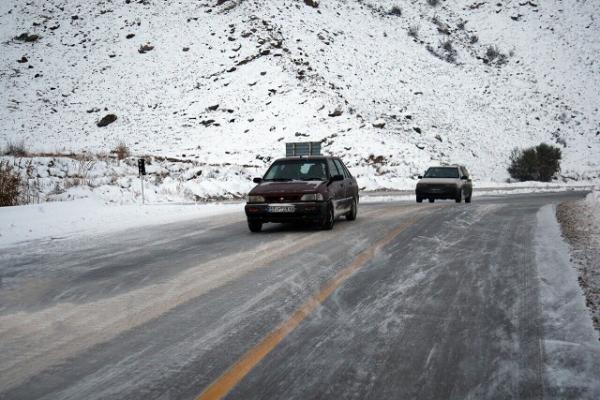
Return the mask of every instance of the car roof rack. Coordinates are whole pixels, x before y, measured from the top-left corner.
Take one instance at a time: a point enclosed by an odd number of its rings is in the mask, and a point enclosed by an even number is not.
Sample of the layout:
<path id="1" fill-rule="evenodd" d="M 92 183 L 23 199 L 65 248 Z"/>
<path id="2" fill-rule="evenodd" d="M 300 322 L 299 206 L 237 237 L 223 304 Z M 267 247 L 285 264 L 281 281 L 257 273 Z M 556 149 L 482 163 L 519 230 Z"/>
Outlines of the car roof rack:
<path id="1" fill-rule="evenodd" d="M 308 156 L 321 156 L 321 142 L 290 142 L 285 144 L 286 148 L 286 157 L 299 156 L 299 157 Z"/>

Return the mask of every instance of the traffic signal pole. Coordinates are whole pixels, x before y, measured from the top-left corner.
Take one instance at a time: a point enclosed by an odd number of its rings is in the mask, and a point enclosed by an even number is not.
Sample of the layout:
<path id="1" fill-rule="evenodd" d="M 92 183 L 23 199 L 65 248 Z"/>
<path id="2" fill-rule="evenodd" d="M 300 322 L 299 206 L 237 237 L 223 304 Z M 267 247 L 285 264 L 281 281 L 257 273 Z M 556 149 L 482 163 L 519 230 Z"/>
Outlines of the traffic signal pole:
<path id="1" fill-rule="evenodd" d="M 144 180 L 143 175 L 140 175 L 141 185 L 142 202 L 143 206 L 145 204 L 144 191 Z"/>
<path id="2" fill-rule="evenodd" d="M 138 159 L 138 168 L 141 186 L 142 203 L 143 205 L 145 204 L 144 187 L 144 175 L 146 175 L 145 164 L 145 159 Z"/>

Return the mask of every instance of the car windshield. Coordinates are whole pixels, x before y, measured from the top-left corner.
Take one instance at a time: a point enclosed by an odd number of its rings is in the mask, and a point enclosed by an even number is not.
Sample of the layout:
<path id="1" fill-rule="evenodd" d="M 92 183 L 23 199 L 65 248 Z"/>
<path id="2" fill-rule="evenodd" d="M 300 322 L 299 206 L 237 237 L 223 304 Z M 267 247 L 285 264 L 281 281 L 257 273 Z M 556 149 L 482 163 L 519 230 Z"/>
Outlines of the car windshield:
<path id="1" fill-rule="evenodd" d="M 265 175 L 264 180 L 282 181 L 295 180 L 327 180 L 327 175 L 325 161 L 323 160 L 287 160 L 274 163 L 269 169 Z"/>
<path id="2" fill-rule="evenodd" d="M 459 177 L 458 169 L 453 167 L 434 167 L 428 169 L 424 176 L 426 178 L 451 178 L 458 179 Z"/>

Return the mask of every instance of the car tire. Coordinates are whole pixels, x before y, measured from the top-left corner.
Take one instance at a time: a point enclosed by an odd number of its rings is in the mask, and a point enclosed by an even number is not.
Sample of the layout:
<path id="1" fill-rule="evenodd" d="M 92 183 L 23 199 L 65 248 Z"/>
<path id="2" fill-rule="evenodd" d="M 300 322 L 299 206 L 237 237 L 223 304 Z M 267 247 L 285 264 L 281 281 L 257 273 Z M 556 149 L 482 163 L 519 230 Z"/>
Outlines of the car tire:
<path id="1" fill-rule="evenodd" d="M 463 196 L 462 189 L 460 189 L 455 199 L 456 203 L 461 203 L 462 201 Z"/>
<path id="2" fill-rule="evenodd" d="M 416 201 L 417 203 L 421 203 L 423 202 L 423 198 L 422 198 L 419 196 L 416 197 Z"/>
<path id="3" fill-rule="evenodd" d="M 471 197 L 472 195 L 467 196 L 469 197 L 465 197 L 465 203 L 471 203 Z"/>
<path id="4" fill-rule="evenodd" d="M 323 221 L 320 227 L 324 230 L 330 230 L 333 228 L 335 219 L 334 216 L 334 211 L 333 204 L 329 203 L 327 207 L 326 215 L 324 216 Z"/>
<path id="5" fill-rule="evenodd" d="M 350 221 L 352 221 L 356 220 L 357 214 L 357 204 L 356 199 L 353 199 L 352 202 L 351 210 L 346 214 L 346 219 Z"/>
<path id="6" fill-rule="evenodd" d="M 248 227 L 250 231 L 255 233 L 257 232 L 261 232 L 263 223 L 259 221 L 248 221 Z"/>
<path id="7" fill-rule="evenodd" d="M 428 199 L 429 203 L 434 203 L 435 199 L 434 198 L 430 198 Z"/>

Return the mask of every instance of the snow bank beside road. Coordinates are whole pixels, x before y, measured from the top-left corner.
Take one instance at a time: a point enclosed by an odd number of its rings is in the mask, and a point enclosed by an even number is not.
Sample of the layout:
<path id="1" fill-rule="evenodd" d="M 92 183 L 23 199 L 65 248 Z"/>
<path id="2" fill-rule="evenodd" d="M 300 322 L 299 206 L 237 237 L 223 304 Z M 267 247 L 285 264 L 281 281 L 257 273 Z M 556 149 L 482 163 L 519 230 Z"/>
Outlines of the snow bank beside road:
<path id="1" fill-rule="evenodd" d="M 554 207 L 549 205 L 542 208 L 537 215 L 538 221 L 536 233 L 536 258 L 540 280 L 540 291 L 543 321 L 545 364 L 545 395 L 551 398 L 563 398 L 596 399 L 600 398 L 600 382 L 597 378 L 597 372 L 600 368 L 600 345 L 589 314 L 582 291 L 577 282 L 577 273 L 570 261 L 568 247 L 561 237 L 560 227 L 556 220 Z"/>
<path id="2" fill-rule="evenodd" d="M 0 208 L 0 247 L 6 247 L 25 241 L 51 239 L 61 239 L 75 235 L 100 234 L 132 228 L 174 222 L 197 218 L 203 218 L 230 213 L 238 213 L 243 217 L 243 202 L 221 203 L 204 203 L 200 204 L 177 202 L 157 204 L 107 204 L 106 199 L 91 191 L 79 188 L 81 198 L 69 201 L 62 201 Z M 414 196 L 411 192 L 387 192 L 361 193 L 361 204 L 371 203 L 402 201 L 414 201 Z M 503 190 L 477 190 L 475 195 L 496 195 L 566 190 L 558 188 L 551 189 L 533 188 L 505 189 Z M 600 194 L 595 191 L 596 206 L 599 211 L 596 215 L 600 216 Z M 600 219 L 596 223 L 600 229 Z M 591 194 L 587 201 L 592 202 Z M 107 198 L 114 201 L 113 196 Z M 132 197 L 129 201 L 137 201 Z"/>
<path id="3" fill-rule="evenodd" d="M 542 184 L 541 182 L 524 182 L 517 184 L 507 184 L 486 186 L 484 187 L 474 186 L 473 197 L 510 195 L 536 193 L 551 193 L 578 190 L 589 190 L 591 186 L 579 185 Z M 405 190 L 375 191 L 369 192 L 361 192 L 360 203 L 372 203 L 402 201 L 415 201 L 414 186 L 412 188 Z"/>
<path id="4" fill-rule="evenodd" d="M 180 221 L 243 211 L 241 203 L 221 204 L 179 204 L 141 205 L 137 204 L 125 205 L 108 205 L 96 199 L 82 199 L 67 202 L 56 202 L 22 206 L 0 208 L 0 247 L 6 247 L 25 241 L 44 239 L 61 239 L 75 235 L 90 234 L 101 234 L 125 229 Z"/>
<path id="5" fill-rule="evenodd" d="M 591 313 L 595 328 L 600 332 L 600 195 L 599 191 L 592 191 L 585 199 L 574 201 L 566 201 L 557 206 L 557 217 L 561 225 L 563 236 L 569 241 L 572 262 L 578 268 L 579 278 L 579 283 L 586 297 L 586 304 Z"/>
<path id="6" fill-rule="evenodd" d="M 594 222 L 599 229 L 600 227 L 600 189 L 593 191 L 586 196 L 586 203 L 591 210 L 593 216 L 595 216 Z"/>

